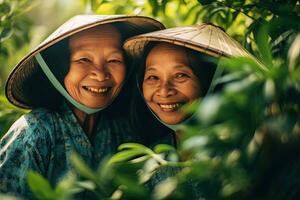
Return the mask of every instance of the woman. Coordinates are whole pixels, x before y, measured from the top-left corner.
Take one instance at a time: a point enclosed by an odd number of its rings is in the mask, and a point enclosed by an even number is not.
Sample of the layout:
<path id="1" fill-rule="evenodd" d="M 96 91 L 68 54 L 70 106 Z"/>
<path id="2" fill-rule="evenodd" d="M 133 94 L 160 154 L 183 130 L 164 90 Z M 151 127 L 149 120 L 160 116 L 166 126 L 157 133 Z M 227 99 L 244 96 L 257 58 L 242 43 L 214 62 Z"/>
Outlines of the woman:
<path id="1" fill-rule="evenodd" d="M 119 144 L 127 141 L 136 140 L 135 136 L 131 135 L 131 131 L 124 115 L 124 109 L 127 98 L 123 92 L 117 97 L 129 74 L 132 69 L 127 60 L 122 48 L 123 40 L 130 36 L 164 28 L 162 24 L 148 17 L 136 16 L 122 16 L 80 15 L 71 19 L 61 26 L 34 50 L 29 53 L 15 68 L 8 79 L 6 86 L 6 95 L 10 102 L 19 107 L 32 109 L 32 111 L 18 119 L 2 139 L 0 147 L 0 192 L 13 194 L 28 198 L 32 198 L 26 182 L 26 174 L 28 170 L 33 170 L 38 172 L 48 179 L 53 186 L 71 169 L 70 156 L 75 150 L 92 168 L 97 168 L 101 160 L 106 156 L 115 152 Z M 82 195 L 82 199 L 88 198 Z"/>
<path id="2" fill-rule="evenodd" d="M 137 78 L 139 90 L 147 106 L 155 118 L 162 124 L 174 131 L 179 130 L 181 126 L 185 124 L 194 117 L 182 112 L 180 108 L 184 105 L 191 104 L 216 89 L 216 84 L 215 79 L 220 76 L 221 70 L 217 68 L 217 62 L 220 57 L 243 56 L 252 57 L 244 48 L 230 37 L 219 27 L 209 23 L 205 23 L 199 25 L 171 28 L 140 35 L 132 37 L 125 41 L 124 46 L 125 50 L 133 57 L 142 59 L 142 66 L 140 66 Z M 184 81 L 189 80 L 189 82 Z"/>
<path id="3" fill-rule="evenodd" d="M 135 58 L 141 58 L 143 61 L 137 78 L 139 94 L 141 95 L 137 95 L 137 102 L 134 105 L 137 111 L 133 114 L 137 115 L 135 123 L 141 127 L 138 133 L 142 133 L 144 138 L 146 138 L 145 144 L 150 145 L 154 145 L 158 143 L 167 143 L 176 146 L 181 134 L 181 128 L 194 120 L 195 113 L 189 114 L 182 111 L 182 106 L 199 102 L 208 93 L 218 90 L 216 79 L 222 72 L 217 66 L 217 62 L 220 57 L 243 56 L 251 56 L 245 49 L 225 33 L 221 28 L 207 23 L 198 25 L 172 28 L 140 35 L 128 39 L 124 44 L 125 50 Z M 176 169 L 166 168 L 157 173 L 153 180 L 154 184 L 176 173 Z M 139 115 L 139 113 L 144 113 L 141 108 L 150 111 L 148 115 Z M 199 196 L 196 191 L 195 195 Z"/>

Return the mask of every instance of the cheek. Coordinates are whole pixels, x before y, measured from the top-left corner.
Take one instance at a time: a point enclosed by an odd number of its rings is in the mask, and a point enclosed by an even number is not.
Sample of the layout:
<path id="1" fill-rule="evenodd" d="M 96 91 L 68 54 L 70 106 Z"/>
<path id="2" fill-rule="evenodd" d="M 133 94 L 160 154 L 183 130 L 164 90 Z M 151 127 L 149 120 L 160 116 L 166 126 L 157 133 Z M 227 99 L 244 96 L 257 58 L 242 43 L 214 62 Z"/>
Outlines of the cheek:
<path id="1" fill-rule="evenodd" d="M 69 76 L 69 72 L 65 77 L 64 80 L 64 84 L 67 89 L 72 85 L 72 79 L 70 75 Z"/>
<path id="2" fill-rule="evenodd" d="M 117 84 L 120 85 L 124 82 L 126 75 L 126 67 L 124 66 L 122 67 L 121 67 L 111 72 L 112 73 Z"/>
<path id="3" fill-rule="evenodd" d="M 71 78 L 73 77 L 67 75 L 64 79 L 64 86 L 67 92 L 74 98 L 73 93 L 76 87 L 76 82 L 75 84 L 74 79 Z"/>
<path id="4" fill-rule="evenodd" d="M 200 84 L 196 82 L 192 82 L 188 84 L 183 85 L 185 86 L 181 88 L 182 93 L 191 101 L 198 99 L 201 95 L 201 91 Z"/>
<path id="5" fill-rule="evenodd" d="M 88 70 L 87 68 L 83 68 L 78 66 L 75 66 L 71 65 L 69 70 L 66 76 L 65 77 L 65 82 L 66 80 L 66 79 L 71 82 L 75 82 L 82 79 L 87 74 Z"/>
<path id="6" fill-rule="evenodd" d="M 143 95 L 145 99 L 145 100 L 150 101 L 152 94 L 153 93 L 151 87 L 150 87 L 147 85 L 143 84 L 142 89 Z"/>
<path id="7" fill-rule="evenodd" d="M 191 99 L 191 100 L 195 100 L 199 98 L 201 95 L 201 90 L 200 85 L 194 85 L 196 86 L 192 87 L 191 94 L 190 93 Z"/>

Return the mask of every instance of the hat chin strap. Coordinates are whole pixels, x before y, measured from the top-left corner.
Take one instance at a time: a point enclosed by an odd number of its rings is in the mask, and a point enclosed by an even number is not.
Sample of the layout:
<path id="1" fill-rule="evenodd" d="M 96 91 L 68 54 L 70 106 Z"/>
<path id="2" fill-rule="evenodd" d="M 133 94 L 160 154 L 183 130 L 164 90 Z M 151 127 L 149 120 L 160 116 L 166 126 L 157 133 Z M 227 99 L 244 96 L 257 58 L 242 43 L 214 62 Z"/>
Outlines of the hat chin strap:
<path id="1" fill-rule="evenodd" d="M 196 115 L 195 116 L 196 112 L 195 112 L 191 115 L 193 116 L 190 116 L 186 119 L 183 121 L 176 124 L 168 124 L 164 122 L 153 112 L 151 108 L 147 105 L 147 106 L 151 112 L 159 122 L 160 122 L 167 127 L 176 132 L 176 131 L 181 130 L 182 130 L 182 128 L 194 119 Z"/>
<path id="2" fill-rule="evenodd" d="M 69 94 L 61 84 L 56 78 L 42 57 L 40 53 L 36 53 L 35 57 L 40 66 L 42 70 L 45 74 L 49 80 L 59 93 L 65 97 L 71 104 L 80 110 L 86 113 L 87 114 L 91 114 L 95 113 L 104 109 L 105 108 L 91 108 L 84 105 L 78 102 L 69 95 Z"/>
<path id="3" fill-rule="evenodd" d="M 172 130 L 176 132 L 177 131 L 181 129 L 183 125 L 187 123 L 192 117 L 192 116 L 182 122 L 181 122 L 177 124 L 171 125 L 173 124 L 168 124 L 162 121 L 156 114 L 148 105 L 143 95 L 143 93 L 141 89 L 139 84 L 138 77 L 136 77 L 136 81 L 137 87 L 139 91 L 139 93 L 142 97 L 146 105 L 154 117 L 161 123 Z"/>

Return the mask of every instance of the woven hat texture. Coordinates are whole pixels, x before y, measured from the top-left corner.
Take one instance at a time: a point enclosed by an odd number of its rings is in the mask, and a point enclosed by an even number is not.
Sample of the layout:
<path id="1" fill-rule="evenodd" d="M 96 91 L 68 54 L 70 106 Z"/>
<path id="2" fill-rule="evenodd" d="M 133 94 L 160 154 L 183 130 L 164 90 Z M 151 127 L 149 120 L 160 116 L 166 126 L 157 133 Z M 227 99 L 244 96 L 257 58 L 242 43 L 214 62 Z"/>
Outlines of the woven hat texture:
<path id="1" fill-rule="evenodd" d="M 239 43 L 232 38 L 221 28 L 210 23 L 203 23 L 203 24 L 181 27 L 170 28 L 163 30 L 153 32 L 132 37 L 125 41 L 124 47 L 128 53 L 133 56 L 137 56 L 141 55 L 145 47 L 149 42 L 153 41 L 173 43 L 173 44 L 186 47 L 212 56 L 251 56 Z"/>

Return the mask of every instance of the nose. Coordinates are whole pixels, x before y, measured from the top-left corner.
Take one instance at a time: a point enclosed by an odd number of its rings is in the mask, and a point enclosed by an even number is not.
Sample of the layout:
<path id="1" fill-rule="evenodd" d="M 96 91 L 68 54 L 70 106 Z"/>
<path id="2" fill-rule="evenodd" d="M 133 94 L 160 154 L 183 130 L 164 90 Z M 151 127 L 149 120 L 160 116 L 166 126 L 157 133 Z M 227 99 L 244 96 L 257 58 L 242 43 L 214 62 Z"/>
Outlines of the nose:
<path id="1" fill-rule="evenodd" d="M 176 94 L 176 90 L 173 85 L 170 81 L 163 81 L 160 85 L 157 91 L 157 95 L 163 97 L 167 97 L 172 96 Z"/>
<path id="2" fill-rule="evenodd" d="M 101 82 L 102 81 L 104 81 L 110 79 L 111 75 L 104 65 L 95 65 L 91 71 L 90 76 L 91 78 Z"/>

